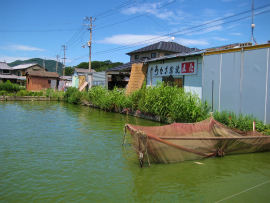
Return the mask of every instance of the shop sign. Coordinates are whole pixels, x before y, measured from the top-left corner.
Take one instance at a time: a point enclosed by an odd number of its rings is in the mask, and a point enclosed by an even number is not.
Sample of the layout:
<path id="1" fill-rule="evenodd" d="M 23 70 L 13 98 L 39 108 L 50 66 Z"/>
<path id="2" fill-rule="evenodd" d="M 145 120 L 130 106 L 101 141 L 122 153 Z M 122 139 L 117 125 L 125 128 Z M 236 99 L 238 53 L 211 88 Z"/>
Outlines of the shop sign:
<path id="1" fill-rule="evenodd" d="M 179 75 L 186 75 L 197 74 L 197 60 L 193 60 L 191 61 L 184 61 L 171 63 L 167 63 L 155 65 L 150 65 L 148 70 L 152 71 L 149 73 L 153 75 L 151 76 L 160 76 Z"/>

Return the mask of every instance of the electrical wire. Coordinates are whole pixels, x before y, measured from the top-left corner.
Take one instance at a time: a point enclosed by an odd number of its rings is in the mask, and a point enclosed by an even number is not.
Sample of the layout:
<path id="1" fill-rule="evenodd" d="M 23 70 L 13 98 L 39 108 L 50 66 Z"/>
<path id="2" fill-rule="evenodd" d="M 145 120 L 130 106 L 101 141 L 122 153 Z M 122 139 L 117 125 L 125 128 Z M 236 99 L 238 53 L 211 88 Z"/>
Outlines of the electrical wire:
<path id="1" fill-rule="evenodd" d="M 66 31 L 70 31 L 77 30 L 77 28 L 70 28 L 66 29 L 57 29 L 43 30 L 0 30 L 0 32 L 53 32 Z"/>
<path id="2" fill-rule="evenodd" d="M 188 30 L 205 25 L 222 20 L 222 19 L 217 20 L 213 21 L 207 23 L 182 30 L 171 33 L 161 36 L 147 40 L 136 43 L 111 49 L 106 50 L 94 53 L 91 54 L 96 55 L 108 53 L 117 51 L 130 48 L 136 46 L 140 45 L 140 44 L 152 41 L 160 38 L 165 37 L 169 35 L 177 35 L 175 36 L 185 35 L 197 32 L 214 27 L 230 23 L 242 20 L 248 18 L 252 17 L 250 16 L 246 16 L 244 17 L 233 20 L 210 26 L 196 30 L 184 33 L 178 34 L 176 34 L 187 30 Z M 86 55 L 81 56 L 73 60 L 70 64 L 79 59 L 89 55 L 90 54 L 86 54 Z M 269 10 L 255 14 L 254 15 L 254 16 L 263 14 L 269 12 L 270 12 L 270 10 Z M 235 14 L 237 15 L 232 15 L 234 16 L 241 15 L 239 14 Z M 227 20 L 230 17 L 226 17 Z M 259 9 L 258 7 L 257 9 Z"/>
<path id="3" fill-rule="evenodd" d="M 77 31 L 73 36 L 65 45 L 67 45 L 73 41 L 80 33 L 80 31 L 81 33 L 84 27 L 83 22 L 84 24 L 85 20 L 83 20 L 82 24 L 78 29 Z"/>
<path id="4" fill-rule="evenodd" d="M 121 21 L 108 25 L 98 28 L 93 29 L 96 30 L 97 30 L 109 27 L 115 25 L 125 22 L 129 21 L 130 20 L 131 20 L 144 16 L 153 12 L 154 11 L 164 7 L 175 2 L 177 0 L 174 0 L 164 5 L 152 10 L 148 12 L 134 17 Z"/>
<path id="5" fill-rule="evenodd" d="M 129 7 L 125 8 L 122 9 L 122 10 L 109 14 L 105 16 L 99 17 L 96 19 L 101 19 L 112 15 L 117 14 L 120 12 L 128 9 L 138 5 L 148 0 L 143 0 L 143 1 Z"/>
<path id="6" fill-rule="evenodd" d="M 96 18 L 98 18 L 98 17 L 106 14 L 116 10 L 121 9 L 121 8 L 126 6 L 127 5 L 132 4 L 130 3 L 135 3 L 133 2 L 138 0 L 130 0 L 120 5 L 110 9 L 101 13 L 94 15 L 92 15 Z"/>
<path id="7" fill-rule="evenodd" d="M 204 26 L 210 24 L 230 18 L 241 15 L 242 14 L 246 13 L 251 11 L 252 10 L 245 12 L 244 12 L 230 16 L 216 20 L 212 21 L 199 25 L 184 29 L 179 31 L 174 31 L 176 32 L 169 33 L 165 35 L 161 36 L 146 40 L 131 44 L 120 47 L 117 48 L 139 46 L 137 45 L 147 44 L 151 41 L 162 38 L 163 37 L 180 34 L 177 33 L 180 33 L 184 31 L 192 30 L 192 29 Z M 112 48 L 114 49 L 105 50 L 108 51 L 118 49 L 116 48 Z M 243 17 L 246 18 L 251 17 L 249 16 L 247 17 Z M 258 13 L 260 14 L 264 13 L 263 11 L 262 13 Z M 228 22 L 232 22 L 234 21 L 230 21 Z M 241 17 L 240 21 L 242 19 Z M 222 24 L 217 24 L 220 25 Z M 269 12 L 268 10 L 267 12 Z M 215 26 L 217 26 L 216 24 Z M 205 29 L 204 27 L 203 29 Z"/>

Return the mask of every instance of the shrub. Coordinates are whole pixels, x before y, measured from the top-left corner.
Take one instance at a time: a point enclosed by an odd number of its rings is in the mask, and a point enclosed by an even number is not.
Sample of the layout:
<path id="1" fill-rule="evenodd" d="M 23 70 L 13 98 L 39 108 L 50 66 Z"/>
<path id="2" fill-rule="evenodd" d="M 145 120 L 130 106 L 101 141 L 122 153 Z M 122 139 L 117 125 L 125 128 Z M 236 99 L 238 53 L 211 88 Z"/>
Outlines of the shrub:
<path id="1" fill-rule="evenodd" d="M 215 111 L 213 115 L 214 119 L 221 123 L 230 127 L 236 128 L 242 131 L 252 131 L 253 129 L 253 121 L 255 121 L 256 125 L 256 131 L 265 133 L 266 134 L 270 134 L 270 125 L 264 125 L 263 121 L 261 121 L 256 118 L 252 115 L 247 115 L 239 114 L 238 118 L 237 115 L 234 113 L 230 111 L 225 110 L 221 112 Z"/>
<path id="2" fill-rule="evenodd" d="M 68 88 L 64 95 L 64 101 L 71 103 L 79 104 L 81 100 L 82 94 L 78 89 L 74 87 L 69 87 L 71 88 Z"/>
<path id="3" fill-rule="evenodd" d="M 136 91 L 131 94 L 131 98 L 133 103 L 133 109 L 137 109 L 144 113 L 148 113 L 161 116 L 161 117 L 166 118 L 168 117 L 175 121 L 180 122 L 195 122 L 203 120 L 207 118 L 209 113 L 210 108 L 206 102 L 202 103 L 199 97 L 190 93 L 186 93 L 183 89 L 176 86 L 169 86 L 164 83 L 161 83 L 156 86 L 152 86 L 148 87 L 144 84 L 142 88 Z"/>
<path id="4" fill-rule="evenodd" d="M 4 83 L 0 84 L 0 91 L 3 90 L 7 91 L 8 92 L 16 92 L 21 90 L 25 90 L 25 87 L 21 86 L 20 86 L 17 84 L 12 83 L 8 80 Z"/>
<path id="5" fill-rule="evenodd" d="M 0 95 L 3 95 L 7 93 L 8 92 L 4 90 L 0 90 Z"/>
<path id="6" fill-rule="evenodd" d="M 46 95 L 44 96 L 48 97 L 52 96 L 54 92 L 54 90 L 55 89 L 49 88 L 47 89 L 46 90 Z"/>
<path id="7" fill-rule="evenodd" d="M 16 95 L 19 96 L 28 96 L 28 94 L 27 90 L 20 90 L 19 93 L 18 91 Z"/>

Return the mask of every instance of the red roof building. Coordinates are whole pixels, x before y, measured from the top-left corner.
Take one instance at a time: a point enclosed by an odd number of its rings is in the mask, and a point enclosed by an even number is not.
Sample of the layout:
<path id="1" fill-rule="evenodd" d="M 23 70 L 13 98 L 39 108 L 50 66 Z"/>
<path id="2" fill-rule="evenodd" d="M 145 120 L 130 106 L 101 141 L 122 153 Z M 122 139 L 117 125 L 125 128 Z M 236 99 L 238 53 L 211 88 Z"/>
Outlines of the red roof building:
<path id="1" fill-rule="evenodd" d="M 51 88 L 51 80 L 59 80 L 59 75 L 55 72 L 37 71 L 30 71 L 30 70 L 26 72 L 26 87 L 27 91 L 42 91 L 40 90 Z"/>

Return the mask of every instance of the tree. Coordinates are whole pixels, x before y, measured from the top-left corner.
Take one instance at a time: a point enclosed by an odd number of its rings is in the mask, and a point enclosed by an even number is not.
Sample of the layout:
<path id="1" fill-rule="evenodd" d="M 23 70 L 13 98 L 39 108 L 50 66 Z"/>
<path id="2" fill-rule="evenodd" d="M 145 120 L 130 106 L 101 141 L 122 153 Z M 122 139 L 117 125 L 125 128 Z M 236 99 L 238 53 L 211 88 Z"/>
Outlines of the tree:
<path id="1" fill-rule="evenodd" d="M 67 76 L 71 76 L 73 74 L 74 70 L 74 68 L 72 67 L 66 67 L 65 70 L 65 75 Z"/>
<path id="2" fill-rule="evenodd" d="M 97 72 L 104 71 L 111 68 L 124 64 L 121 62 L 117 62 L 113 63 L 113 62 L 109 60 L 104 60 L 106 61 L 92 61 L 91 64 L 91 69 L 93 69 Z M 88 69 L 89 67 L 89 63 L 87 62 L 82 62 L 75 68 L 81 68 Z"/>
<path id="3" fill-rule="evenodd" d="M 79 68 L 88 69 L 89 67 L 89 62 L 81 62 L 78 66 L 77 64 L 77 68 Z M 91 64 L 92 64 L 92 63 L 91 62 Z"/>

